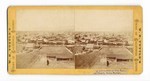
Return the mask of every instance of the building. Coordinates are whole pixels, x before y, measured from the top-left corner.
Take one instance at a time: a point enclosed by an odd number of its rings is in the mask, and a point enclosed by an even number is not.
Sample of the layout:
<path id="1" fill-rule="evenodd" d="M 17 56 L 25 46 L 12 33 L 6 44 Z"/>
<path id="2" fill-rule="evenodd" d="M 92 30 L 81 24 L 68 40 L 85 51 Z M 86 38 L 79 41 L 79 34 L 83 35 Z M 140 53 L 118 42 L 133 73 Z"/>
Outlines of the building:
<path id="1" fill-rule="evenodd" d="M 133 57 L 133 55 L 127 48 L 123 47 L 122 48 L 120 47 L 106 47 L 102 49 L 101 52 L 104 56 L 105 54 L 108 61 L 117 62 L 125 62 L 126 61 L 127 62 L 132 61 Z"/>
<path id="2" fill-rule="evenodd" d="M 25 46 L 25 48 L 34 48 L 35 44 L 33 43 L 27 43 Z"/>
<path id="3" fill-rule="evenodd" d="M 75 58 L 74 57 L 73 53 L 68 50 L 70 49 L 68 49 L 64 46 L 51 46 L 47 47 L 42 47 L 44 48 L 40 49 L 40 52 L 46 56 L 47 56 L 48 59 L 52 59 L 58 61 L 71 61 Z"/>

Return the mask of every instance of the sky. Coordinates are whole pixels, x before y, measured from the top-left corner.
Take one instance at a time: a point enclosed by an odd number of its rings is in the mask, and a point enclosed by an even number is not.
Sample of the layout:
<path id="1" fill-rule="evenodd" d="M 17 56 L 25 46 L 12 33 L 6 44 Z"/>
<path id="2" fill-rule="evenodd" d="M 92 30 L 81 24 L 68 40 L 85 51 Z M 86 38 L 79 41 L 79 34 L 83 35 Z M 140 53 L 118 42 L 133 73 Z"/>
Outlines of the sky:
<path id="1" fill-rule="evenodd" d="M 125 10 L 120 11 L 122 10 L 92 10 L 80 11 L 82 10 L 78 11 L 80 10 L 76 11 L 76 16 L 75 21 L 76 19 L 75 23 L 76 22 L 75 26 L 77 31 L 132 31 L 133 27 L 133 15 L 132 13 L 134 12 L 127 10 L 129 11 Z"/>
<path id="2" fill-rule="evenodd" d="M 124 31 L 133 31 L 133 11 L 131 10 L 70 10 L 72 9 L 65 10 L 61 9 L 57 10 L 38 10 L 35 9 L 31 10 L 18 10 L 16 16 L 17 17 L 16 20 L 17 31 L 115 31 L 119 32 Z"/>
<path id="3" fill-rule="evenodd" d="M 18 10 L 17 13 L 16 25 L 17 31 L 70 31 L 74 30 L 74 16 L 73 12 L 75 11 L 71 10 Z"/>

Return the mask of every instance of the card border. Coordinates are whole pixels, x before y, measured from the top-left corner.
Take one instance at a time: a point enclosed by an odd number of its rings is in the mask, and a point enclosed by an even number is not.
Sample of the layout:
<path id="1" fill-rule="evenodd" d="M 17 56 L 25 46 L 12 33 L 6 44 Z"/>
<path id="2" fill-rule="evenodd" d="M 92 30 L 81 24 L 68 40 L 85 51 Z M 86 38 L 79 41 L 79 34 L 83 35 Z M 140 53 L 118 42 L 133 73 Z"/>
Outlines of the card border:
<path id="1" fill-rule="evenodd" d="M 141 74 L 143 70 L 143 29 L 142 29 L 143 27 L 142 22 L 143 24 L 142 7 L 140 6 L 9 6 L 7 10 L 7 15 L 8 15 L 7 19 L 8 23 L 7 21 L 8 43 L 8 73 L 11 74 L 101 74 L 102 71 L 107 71 L 103 73 L 102 74 Z M 133 30 L 134 38 L 133 36 L 134 46 L 134 50 L 133 55 L 134 53 L 133 66 L 134 66 L 133 69 L 130 69 L 124 73 L 112 72 L 111 73 L 112 69 L 16 69 L 16 53 L 15 55 L 16 47 L 16 43 L 15 45 L 16 39 L 16 34 L 15 30 L 16 24 L 16 11 L 19 9 L 78 9 L 83 10 L 87 9 L 88 10 L 92 9 L 101 10 L 133 10 Z M 121 71 L 124 69 L 114 69 L 113 70 Z M 107 72 L 108 70 L 108 73 Z"/>

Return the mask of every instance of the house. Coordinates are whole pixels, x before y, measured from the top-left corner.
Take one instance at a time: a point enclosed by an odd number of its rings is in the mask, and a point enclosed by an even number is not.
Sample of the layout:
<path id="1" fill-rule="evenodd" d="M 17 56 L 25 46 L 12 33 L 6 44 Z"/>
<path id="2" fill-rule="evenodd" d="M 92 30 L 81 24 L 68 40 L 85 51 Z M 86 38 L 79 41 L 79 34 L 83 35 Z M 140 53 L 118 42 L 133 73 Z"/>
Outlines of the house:
<path id="1" fill-rule="evenodd" d="M 98 46 L 99 45 L 104 43 L 103 39 L 99 39 L 97 42 Z"/>
<path id="2" fill-rule="evenodd" d="M 25 48 L 34 48 L 35 44 L 33 43 L 27 43 L 25 46 Z"/>
<path id="3" fill-rule="evenodd" d="M 94 44 L 88 44 L 85 46 L 85 50 L 89 50 L 92 51 L 94 47 Z"/>
<path id="4" fill-rule="evenodd" d="M 74 44 L 76 42 L 73 40 L 69 40 L 68 38 L 67 43 L 70 44 Z"/>

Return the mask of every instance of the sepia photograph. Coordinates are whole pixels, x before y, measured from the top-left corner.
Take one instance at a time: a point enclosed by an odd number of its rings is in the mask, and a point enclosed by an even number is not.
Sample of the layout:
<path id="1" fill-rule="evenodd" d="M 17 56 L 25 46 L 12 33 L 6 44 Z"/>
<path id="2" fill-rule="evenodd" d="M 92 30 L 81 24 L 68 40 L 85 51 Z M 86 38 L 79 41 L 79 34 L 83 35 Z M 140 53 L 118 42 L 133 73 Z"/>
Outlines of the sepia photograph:
<path id="1" fill-rule="evenodd" d="M 69 8 L 55 9 L 21 9 L 16 11 L 16 64 L 16 68 L 21 69 L 31 69 L 35 68 L 52 69 L 115 69 L 113 68 L 122 69 L 133 69 L 133 10 L 114 10 L 84 9 L 75 9 L 71 7 L 67 7 Z"/>
<path id="2" fill-rule="evenodd" d="M 120 68 L 129 69 L 133 68 L 133 11 L 131 10 L 81 10 L 83 11 L 80 10 L 76 11 L 76 15 L 75 20 L 76 18 L 75 24 L 76 22 L 75 27 L 76 31 L 77 31 L 75 35 L 75 42 L 76 40 L 75 48 L 77 48 L 75 55 L 75 68 L 80 69 L 100 69 L 98 68 L 105 69 L 109 69 Z"/>
<path id="3" fill-rule="evenodd" d="M 17 32 L 17 42 L 16 46 L 17 44 L 16 68 L 40 68 L 59 69 L 74 69 L 75 67 L 75 61 L 73 52 L 70 50 L 69 45 L 73 45 L 75 41 L 74 40 L 74 34 L 73 36 L 74 28 L 74 11 L 69 9 L 70 10 L 62 10 L 64 9 L 58 10 L 49 10 L 51 9 L 45 10 L 38 10 L 32 9 L 34 10 L 18 10 L 16 14 L 17 20 L 16 28 Z"/>

